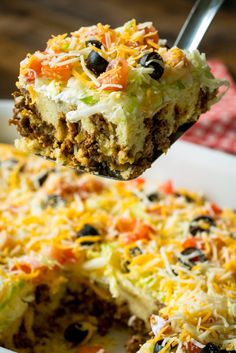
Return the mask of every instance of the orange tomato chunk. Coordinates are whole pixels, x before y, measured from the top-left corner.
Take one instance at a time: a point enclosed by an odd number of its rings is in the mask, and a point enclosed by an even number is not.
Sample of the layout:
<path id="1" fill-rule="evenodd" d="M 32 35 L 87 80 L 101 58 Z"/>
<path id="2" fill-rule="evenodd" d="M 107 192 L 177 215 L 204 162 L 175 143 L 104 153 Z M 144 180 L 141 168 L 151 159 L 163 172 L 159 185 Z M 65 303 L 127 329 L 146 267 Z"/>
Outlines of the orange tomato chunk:
<path id="1" fill-rule="evenodd" d="M 42 65 L 42 71 L 41 69 L 42 76 L 44 76 L 50 79 L 52 79 L 65 82 L 66 81 L 71 77 L 71 65 L 67 65 L 51 67 L 48 65 Z"/>
<path id="2" fill-rule="evenodd" d="M 112 91 L 122 90 L 126 88 L 128 79 L 128 64 L 126 60 L 121 58 L 117 58 L 117 59 L 112 60 L 107 67 L 106 71 L 99 76 L 98 78 L 98 82 L 102 85 L 106 85 L 107 86 L 102 89 L 107 90 L 114 90 Z M 116 86 L 112 85 L 117 85 L 117 88 Z"/>
<path id="3" fill-rule="evenodd" d="M 127 220 L 125 219 L 121 219 L 120 222 L 116 225 L 117 230 L 121 232 L 119 238 L 122 243 L 127 244 L 134 242 L 138 240 L 142 240 L 146 239 L 146 240 L 150 239 L 151 232 L 152 234 L 154 229 L 150 226 L 144 223 L 134 219 Z"/>
<path id="4" fill-rule="evenodd" d="M 183 346 L 183 351 L 186 353 L 199 353 L 201 350 L 201 348 L 200 348 L 193 343 L 192 342 L 188 342 L 187 344 L 187 348 L 186 346 Z"/>
<path id="5" fill-rule="evenodd" d="M 161 192 L 162 192 L 166 194 L 173 194 L 174 192 L 173 184 L 172 184 L 171 180 L 167 180 L 165 183 L 161 184 L 159 188 Z"/>
<path id="6" fill-rule="evenodd" d="M 61 264 L 68 263 L 73 263 L 76 261 L 76 257 L 74 254 L 72 249 L 68 248 L 64 248 L 64 249 L 59 247 L 56 247 L 52 248 L 51 256 Z"/>
<path id="7" fill-rule="evenodd" d="M 145 39 L 148 40 L 148 39 L 154 41 L 152 42 L 157 43 L 159 39 L 159 36 L 157 31 L 155 27 L 153 26 L 149 26 L 151 27 L 146 27 L 144 28 L 145 34 Z"/>
<path id="8" fill-rule="evenodd" d="M 219 214 L 223 211 L 222 210 L 216 203 L 212 202 L 210 205 L 212 210 L 215 214 Z"/>
<path id="9" fill-rule="evenodd" d="M 29 58 L 29 60 L 27 64 L 26 68 L 24 68 L 24 75 L 26 79 L 28 82 L 36 80 L 34 79 L 41 74 L 42 65 L 42 61 L 37 56 L 33 55 Z"/>

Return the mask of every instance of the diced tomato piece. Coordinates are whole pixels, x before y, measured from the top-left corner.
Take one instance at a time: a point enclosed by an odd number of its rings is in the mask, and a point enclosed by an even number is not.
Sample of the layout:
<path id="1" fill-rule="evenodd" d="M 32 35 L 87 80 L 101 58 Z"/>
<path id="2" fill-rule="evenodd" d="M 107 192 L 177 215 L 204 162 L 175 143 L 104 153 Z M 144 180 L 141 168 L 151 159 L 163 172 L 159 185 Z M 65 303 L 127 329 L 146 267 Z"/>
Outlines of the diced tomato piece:
<path id="1" fill-rule="evenodd" d="M 29 60 L 29 66 L 28 66 L 29 68 L 34 70 L 38 76 L 39 74 L 40 76 L 42 65 L 42 61 L 37 56 L 33 55 L 32 55 Z"/>
<path id="2" fill-rule="evenodd" d="M 192 237 L 193 238 L 189 238 L 184 241 L 183 246 L 184 249 L 192 247 L 196 247 L 197 243 L 196 238 Z"/>
<path id="3" fill-rule="evenodd" d="M 122 90 L 126 88 L 128 79 L 128 64 L 126 60 L 121 58 L 117 58 L 117 59 L 112 60 L 107 67 L 106 71 L 99 76 L 97 80 L 101 85 L 105 85 L 107 86 L 102 89 L 107 90 L 114 90 L 112 91 Z M 114 85 L 119 85 L 116 87 L 112 86 Z"/>
<path id="4" fill-rule="evenodd" d="M 127 186 L 129 190 L 130 186 L 133 188 L 134 187 L 139 189 L 139 190 L 143 188 L 145 183 L 145 179 L 140 177 L 138 178 L 137 178 L 133 180 L 126 182 L 126 186 Z"/>
<path id="5" fill-rule="evenodd" d="M 33 266 L 29 265 L 31 264 L 25 263 L 16 263 L 18 264 L 14 264 L 11 269 L 11 271 L 14 271 L 21 270 L 27 274 L 30 274 L 32 272 Z"/>
<path id="6" fill-rule="evenodd" d="M 76 258 L 74 254 L 72 249 L 65 249 L 57 247 L 54 247 L 51 254 L 54 259 L 56 260 L 61 264 L 63 264 L 67 262 L 74 263 L 76 262 Z"/>
<path id="7" fill-rule="evenodd" d="M 204 248 L 204 242 L 201 238 L 197 237 L 191 237 L 187 239 L 183 242 L 183 247 L 184 249 L 192 247 L 197 248 L 201 250 L 205 249 Z"/>
<path id="8" fill-rule="evenodd" d="M 119 237 L 122 243 L 127 244 L 143 239 L 150 239 L 150 236 L 153 231 L 152 227 L 146 224 L 135 219 L 132 219 L 120 218 L 116 225 L 116 229 L 121 233 Z"/>
<path id="9" fill-rule="evenodd" d="M 196 249 L 197 245 L 197 241 L 198 239 L 194 237 L 193 237 L 186 239 L 183 244 L 183 248 L 186 249 L 186 248 L 195 247 Z"/>
<path id="10" fill-rule="evenodd" d="M 72 71 L 71 65 L 65 65 L 61 66 L 51 67 L 48 65 L 42 65 L 42 69 L 41 72 L 42 76 L 44 76 L 50 79 L 52 79 L 65 82 L 66 81 L 71 77 L 71 69 Z"/>
<path id="11" fill-rule="evenodd" d="M 101 35 L 101 41 L 103 45 L 105 48 L 109 48 L 109 46 L 107 44 L 110 42 L 111 43 L 115 42 L 116 38 L 116 34 L 115 31 L 111 30 L 108 31 Z"/>
<path id="12" fill-rule="evenodd" d="M 29 58 L 29 60 L 27 64 L 24 76 L 28 82 L 36 80 L 34 79 L 41 74 L 42 65 L 42 61 L 37 56 L 33 55 Z"/>
<path id="13" fill-rule="evenodd" d="M 134 233 L 130 232 L 132 233 L 127 233 L 123 235 L 122 235 L 121 239 L 122 243 L 127 244 L 129 244 L 135 242 L 139 240 L 146 239 L 150 239 L 148 235 L 148 233 L 145 237 L 138 233 Z"/>
<path id="14" fill-rule="evenodd" d="M 135 219 L 130 219 L 123 218 L 119 219 L 116 225 L 116 229 L 120 232 L 124 233 L 125 232 L 129 232 L 133 230 L 134 230 L 135 226 L 137 222 Z"/>
<path id="15" fill-rule="evenodd" d="M 173 184 L 172 184 L 171 180 L 169 180 L 164 183 L 160 185 L 159 190 L 164 193 L 167 194 L 173 194 L 174 192 Z"/>
<path id="16" fill-rule="evenodd" d="M 145 34 L 146 35 L 145 40 L 151 40 L 156 43 L 158 42 L 159 38 L 158 32 L 157 31 L 155 27 L 153 26 L 149 26 L 151 27 L 146 27 L 144 28 Z"/>
<path id="17" fill-rule="evenodd" d="M 216 203 L 212 202 L 210 205 L 212 210 L 215 214 L 219 214 L 223 211 L 222 210 Z"/>
<path id="18" fill-rule="evenodd" d="M 89 193 L 101 193 L 104 189 L 104 185 L 101 181 L 94 179 L 90 179 L 86 178 L 88 179 L 79 187 L 79 190 L 81 190 L 85 191 Z"/>
<path id="19" fill-rule="evenodd" d="M 143 186 L 145 182 L 144 178 L 139 177 L 139 178 L 132 180 L 131 183 L 137 186 Z"/>
<path id="20" fill-rule="evenodd" d="M 26 273 L 30 273 L 31 272 L 31 268 L 30 265 L 26 264 L 20 264 L 20 266 L 19 266 L 21 270 L 25 272 Z"/>
<path id="21" fill-rule="evenodd" d="M 29 70 L 27 70 L 24 75 L 27 82 L 33 82 L 35 80 L 36 76 L 34 72 L 35 71 Z"/>
<path id="22" fill-rule="evenodd" d="M 223 248 L 222 247 L 226 246 L 225 245 L 225 241 L 222 239 L 218 237 L 219 238 L 215 238 L 214 241 L 216 245 L 219 250 Z"/>
<path id="23" fill-rule="evenodd" d="M 183 351 L 186 353 L 199 353 L 201 350 L 201 348 L 200 348 L 193 343 L 192 342 L 188 342 L 187 344 L 187 348 L 184 344 L 183 349 Z"/>
<path id="24" fill-rule="evenodd" d="M 148 241 L 150 238 L 150 236 L 153 231 L 152 227 L 143 223 L 138 223 L 140 224 L 135 224 L 135 226 L 133 230 L 122 234 L 120 234 L 120 239 L 124 244 L 128 244 L 136 241 L 139 240 L 147 239 Z"/>
<path id="25" fill-rule="evenodd" d="M 144 224 L 140 224 L 138 228 L 138 231 L 137 231 L 139 239 L 149 239 L 150 237 L 150 233 L 154 231 L 153 230 L 151 226 Z"/>
<path id="26" fill-rule="evenodd" d="M 31 273 L 31 269 L 32 270 L 29 264 L 23 263 L 19 263 L 15 265 L 12 268 L 13 272 L 15 270 L 21 270 L 26 273 L 28 274 Z"/>
<path id="27" fill-rule="evenodd" d="M 148 213 L 159 215 L 161 214 L 162 210 L 162 206 L 160 205 L 157 205 L 147 208 Z"/>

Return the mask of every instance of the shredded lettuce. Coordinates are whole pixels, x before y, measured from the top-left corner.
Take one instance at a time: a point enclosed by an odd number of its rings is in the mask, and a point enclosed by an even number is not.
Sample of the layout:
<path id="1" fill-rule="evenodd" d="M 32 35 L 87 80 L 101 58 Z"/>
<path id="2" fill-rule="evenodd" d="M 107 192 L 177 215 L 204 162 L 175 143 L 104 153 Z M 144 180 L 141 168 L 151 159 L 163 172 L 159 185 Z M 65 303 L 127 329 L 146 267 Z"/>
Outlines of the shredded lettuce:
<path id="1" fill-rule="evenodd" d="M 28 295 L 33 293 L 33 285 L 27 284 L 22 280 L 18 280 L 15 284 L 9 284 L 9 287 L 5 282 L 5 292 L 6 290 L 5 299 L 1 302 L 0 309 L 0 332 L 5 330 L 9 327 L 11 327 L 16 320 L 21 317 L 27 308 L 28 303 L 23 299 L 30 296 Z M 33 296 L 32 299 L 33 301 Z"/>
<path id="2" fill-rule="evenodd" d="M 17 282 L 9 286 L 8 287 L 6 283 L 5 285 L 5 289 L 6 293 L 5 294 L 4 299 L 0 304 L 0 311 L 11 301 L 12 297 L 24 287 L 24 282 L 21 280 Z"/>
<path id="3" fill-rule="evenodd" d="M 177 80 L 179 81 L 176 81 L 176 85 L 178 89 L 183 90 L 181 89 L 185 89 L 185 86 L 181 80 Z"/>
<path id="4" fill-rule="evenodd" d="M 197 50 L 195 50 L 191 52 L 187 51 L 184 51 L 187 57 L 191 62 L 193 66 L 192 71 L 193 73 L 198 79 L 201 84 L 202 89 L 203 88 L 207 87 L 210 91 L 210 92 L 214 92 L 216 90 L 221 87 L 223 88 L 219 95 L 209 103 L 211 105 L 215 103 L 220 100 L 223 95 L 225 94 L 229 87 L 229 83 L 227 80 L 221 79 L 216 79 L 211 72 L 206 60 L 205 54 L 201 53 Z"/>
<path id="5" fill-rule="evenodd" d="M 83 269 L 91 272 L 89 277 L 97 281 L 98 275 L 100 284 L 102 283 L 108 287 L 112 297 L 117 299 L 127 301 L 133 311 L 141 317 L 146 320 L 151 313 L 155 306 L 155 301 L 163 297 L 163 293 L 157 292 L 157 285 L 156 281 L 159 279 L 154 278 L 153 273 L 148 272 L 144 273 L 140 277 L 140 272 L 132 270 L 132 278 L 129 273 L 125 273 L 122 265 L 123 261 L 121 256 L 120 249 L 111 243 L 102 244 L 100 251 L 89 250 L 87 254 L 88 259 L 83 266 Z M 146 288 L 148 287 L 152 293 L 151 295 L 147 294 Z M 101 278 L 100 276 L 102 268 L 104 272 Z"/>
<path id="6" fill-rule="evenodd" d="M 93 105 L 99 101 L 92 96 L 85 96 L 87 97 L 80 98 L 80 101 L 88 105 Z"/>

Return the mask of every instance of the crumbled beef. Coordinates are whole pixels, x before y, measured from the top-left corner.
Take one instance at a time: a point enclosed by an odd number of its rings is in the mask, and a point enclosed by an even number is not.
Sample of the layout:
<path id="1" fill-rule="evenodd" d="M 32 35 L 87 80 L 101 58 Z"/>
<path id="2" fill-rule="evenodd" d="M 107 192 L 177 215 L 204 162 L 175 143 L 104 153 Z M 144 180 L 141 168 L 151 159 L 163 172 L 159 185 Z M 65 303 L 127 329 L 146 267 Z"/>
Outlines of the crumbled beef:
<path id="1" fill-rule="evenodd" d="M 28 336 L 27 338 L 27 333 L 25 329 L 24 323 L 22 323 L 19 329 L 18 333 L 16 333 L 13 337 L 13 342 L 16 348 L 31 348 L 33 347 L 33 343 L 31 339 Z"/>
<path id="2" fill-rule="evenodd" d="M 14 115 L 12 119 L 10 119 L 10 124 L 16 125 L 19 132 L 22 136 L 28 137 L 32 139 L 38 139 L 39 141 L 44 147 L 52 145 L 54 141 L 55 129 L 53 125 L 46 122 L 42 120 L 40 115 L 36 108 L 36 106 L 32 103 L 28 93 L 25 90 L 20 92 L 15 92 L 13 95 L 15 99 Z"/>
<path id="3" fill-rule="evenodd" d="M 128 321 L 130 317 L 130 314 L 127 303 L 121 303 L 117 308 L 115 313 L 114 314 L 114 319 L 118 322 L 123 323 L 121 324 L 127 325 Z"/>
<path id="4" fill-rule="evenodd" d="M 56 335 L 63 337 L 65 330 L 73 324 L 73 315 L 77 315 L 83 314 L 83 317 L 93 317 L 97 318 L 97 333 L 102 336 L 108 333 L 112 326 L 118 328 L 123 327 L 129 330 L 130 334 L 130 338 L 125 346 L 127 353 L 135 353 L 141 344 L 145 342 L 148 338 L 148 331 L 143 320 L 137 317 L 131 316 L 127 303 L 116 305 L 113 299 L 107 300 L 97 295 L 95 291 L 87 286 L 78 286 L 78 290 L 72 290 L 67 288 L 65 293 L 58 306 L 53 312 L 47 311 L 47 303 L 50 298 L 50 291 L 47 284 L 40 284 L 36 287 L 35 294 L 35 303 L 32 307 L 35 319 L 32 326 L 32 329 L 35 335 L 35 339 L 33 342 L 27 335 L 23 320 L 18 333 L 14 335 L 13 341 L 16 349 L 26 349 L 31 353 L 31 347 L 38 344 L 43 340 L 49 340 Z M 82 325 L 84 322 L 77 322 Z"/>
<path id="5" fill-rule="evenodd" d="M 129 320 L 129 324 L 128 324 L 130 328 L 131 328 L 134 333 L 139 333 L 144 334 L 147 330 L 145 323 L 142 319 L 139 318 L 134 316 L 134 317 L 131 318 L 131 320 Z"/>
<path id="6" fill-rule="evenodd" d="M 125 345 L 125 349 L 127 353 L 136 353 L 139 349 L 142 344 L 147 340 L 147 336 L 145 336 L 137 334 L 138 335 L 133 335 L 127 342 Z"/>
<path id="7" fill-rule="evenodd" d="M 43 302 L 49 301 L 50 297 L 49 286 L 46 284 L 41 284 L 37 286 L 35 290 L 35 298 L 36 304 L 39 304 Z"/>

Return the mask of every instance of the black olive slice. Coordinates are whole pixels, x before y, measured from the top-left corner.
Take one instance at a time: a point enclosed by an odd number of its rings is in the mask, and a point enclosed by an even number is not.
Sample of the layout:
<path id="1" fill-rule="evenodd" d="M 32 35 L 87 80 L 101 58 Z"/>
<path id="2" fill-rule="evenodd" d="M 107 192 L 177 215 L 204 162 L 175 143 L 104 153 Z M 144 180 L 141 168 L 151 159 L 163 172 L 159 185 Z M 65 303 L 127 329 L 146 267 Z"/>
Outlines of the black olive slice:
<path id="1" fill-rule="evenodd" d="M 46 200 L 42 202 L 42 208 L 50 207 L 54 208 L 60 206 L 58 205 L 62 205 L 65 204 L 66 200 L 62 197 L 60 195 L 54 194 L 50 194 L 52 195 L 48 195 Z"/>
<path id="2" fill-rule="evenodd" d="M 172 273 L 176 276 L 178 276 L 178 274 L 172 267 L 171 269 Z"/>
<path id="3" fill-rule="evenodd" d="M 121 269 L 123 273 L 128 273 L 131 271 L 129 269 L 130 261 L 123 261 L 121 264 Z"/>
<path id="4" fill-rule="evenodd" d="M 97 75 L 99 75 L 105 71 L 109 63 L 108 62 L 108 61 L 103 58 L 100 54 L 93 50 L 88 55 L 86 66 L 87 64 L 87 68 Z"/>
<path id="5" fill-rule="evenodd" d="M 216 224 L 214 220 L 210 216 L 202 215 L 204 216 L 199 216 L 193 219 L 190 224 L 189 228 L 189 232 L 194 236 L 198 233 L 205 232 L 209 233 L 210 231 L 210 227 L 212 226 L 216 226 Z"/>
<path id="6" fill-rule="evenodd" d="M 142 254 L 142 250 L 138 247 L 134 247 L 129 249 L 129 254 L 133 257 L 137 256 Z"/>
<path id="7" fill-rule="evenodd" d="M 39 176 L 38 174 L 37 181 L 40 187 L 41 186 L 42 186 L 48 177 L 49 173 L 47 172 L 43 172 L 45 173 L 41 173 Z"/>
<path id="8" fill-rule="evenodd" d="M 154 202 L 159 200 L 160 199 L 160 195 L 156 192 L 149 194 L 147 197 L 149 201 Z"/>
<path id="9" fill-rule="evenodd" d="M 51 173 L 55 171 L 55 169 L 50 169 L 52 170 L 48 170 L 44 172 L 42 172 L 38 175 L 37 176 L 36 180 L 37 180 L 39 186 L 42 186 L 48 177 L 50 173 Z"/>
<path id="10" fill-rule="evenodd" d="M 67 327 L 64 332 L 64 336 L 65 340 L 72 343 L 77 344 L 81 343 L 87 336 L 88 334 L 88 330 L 83 328 L 83 327 L 80 323 L 76 322 L 74 322 Z"/>
<path id="11" fill-rule="evenodd" d="M 236 239 L 236 232 L 232 232 L 231 231 L 230 236 L 232 239 Z"/>
<path id="12" fill-rule="evenodd" d="M 216 353 L 220 352 L 219 348 L 215 345 L 212 343 L 208 343 L 201 349 L 200 353 Z"/>
<path id="13" fill-rule="evenodd" d="M 153 353 L 157 353 L 162 349 L 163 349 L 164 346 L 162 345 L 162 341 L 157 341 L 154 346 Z"/>
<path id="14" fill-rule="evenodd" d="M 97 229 L 91 225 L 89 224 L 85 224 L 79 231 L 76 235 L 76 237 L 90 236 L 94 236 L 99 235 L 99 233 Z M 90 245 L 94 243 L 90 241 L 85 241 L 80 243 L 82 244 L 80 245 Z"/>
<path id="15" fill-rule="evenodd" d="M 199 249 L 194 247 L 191 247 L 184 249 L 181 253 L 182 256 L 179 259 L 179 261 L 189 268 L 192 268 L 195 264 L 199 262 L 203 262 L 207 261 L 207 259 L 203 252 Z"/>
<path id="16" fill-rule="evenodd" d="M 86 43 L 86 47 L 89 47 L 87 46 L 92 45 L 99 49 L 101 49 L 102 45 L 103 44 L 99 41 L 95 39 L 92 39 L 88 40 L 84 43 Z"/>
<path id="17" fill-rule="evenodd" d="M 175 192 L 174 195 L 177 197 L 182 197 L 189 203 L 195 202 L 194 201 L 194 199 L 190 196 L 186 194 L 183 194 L 179 192 Z"/>
<path id="18" fill-rule="evenodd" d="M 85 224 L 80 230 L 77 234 L 78 237 L 92 235 L 99 235 L 99 233 L 97 229 L 91 225 L 89 224 Z"/>
<path id="19" fill-rule="evenodd" d="M 154 52 L 151 52 L 146 54 L 142 57 L 141 58 L 139 62 L 143 67 L 149 68 L 153 68 L 153 72 L 150 75 L 152 78 L 157 80 L 160 79 L 164 72 L 164 63 L 162 58 L 158 53 Z"/>

